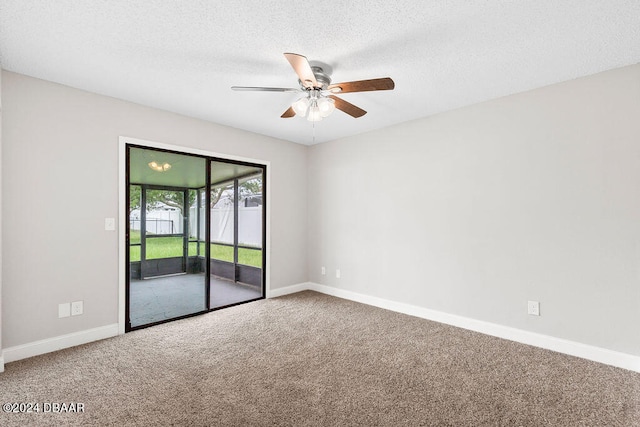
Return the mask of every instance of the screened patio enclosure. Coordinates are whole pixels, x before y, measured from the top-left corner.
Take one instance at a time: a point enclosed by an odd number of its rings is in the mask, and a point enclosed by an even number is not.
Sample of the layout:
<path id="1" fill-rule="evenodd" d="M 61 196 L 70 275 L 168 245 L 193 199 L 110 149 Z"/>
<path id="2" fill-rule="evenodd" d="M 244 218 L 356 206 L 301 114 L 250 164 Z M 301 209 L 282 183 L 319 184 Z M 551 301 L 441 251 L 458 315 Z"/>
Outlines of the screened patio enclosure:
<path id="1" fill-rule="evenodd" d="M 127 331 L 264 297 L 264 265 L 265 219 L 264 202 L 265 166 L 135 146 L 127 146 L 128 227 L 127 232 Z"/>

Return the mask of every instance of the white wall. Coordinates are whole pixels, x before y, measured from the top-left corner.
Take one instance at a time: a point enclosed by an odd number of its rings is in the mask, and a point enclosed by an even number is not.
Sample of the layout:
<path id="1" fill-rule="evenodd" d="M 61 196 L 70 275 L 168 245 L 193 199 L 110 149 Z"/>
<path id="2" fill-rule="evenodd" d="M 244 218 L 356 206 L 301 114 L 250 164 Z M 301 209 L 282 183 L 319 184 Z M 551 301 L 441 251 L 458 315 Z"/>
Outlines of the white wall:
<path id="1" fill-rule="evenodd" d="M 2 183 L 2 132 L 2 91 L 0 90 L 0 372 L 4 372 L 4 360 L 3 355 L 1 349 L 3 348 L 2 343 L 2 317 L 3 317 L 1 300 L 2 302 L 2 245 Z M 0 88 L 2 87 L 2 68 L 0 68 Z"/>
<path id="2" fill-rule="evenodd" d="M 3 71 L 1 83 L 2 272 L 0 334 L 3 349 L 118 322 L 118 234 L 102 230 L 104 217 L 118 217 L 118 136 L 126 136 L 271 162 L 271 288 L 282 288 L 309 280 L 332 287 L 640 356 L 640 339 L 636 330 L 640 320 L 640 123 L 640 66 L 633 66 L 485 103 L 334 142 L 306 147 L 161 111 Z M 57 304 L 80 299 L 85 301 L 85 315 L 58 320 Z M 526 300 L 541 300 L 541 317 L 526 315 Z M 42 206 L 69 206 L 42 214 Z M 393 214 L 400 227 L 388 228 Z M 328 276 L 320 275 L 320 266 L 327 266 Z M 343 277 L 335 279 L 335 268 L 340 268 Z"/>
<path id="3" fill-rule="evenodd" d="M 500 99 L 365 134 L 311 147 L 308 154 L 309 280 L 319 284 L 640 356 L 640 175 L 640 66 L 632 66 Z M 541 301 L 541 317 L 527 316 L 527 300 Z M 320 266 L 326 266 L 328 275 L 320 275 Z M 341 269 L 341 279 L 334 277 L 336 268 Z M 401 224 L 393 230 L 387 224 Z"/>
<path id="4" fill-rule="evenodd" d="M 118 321 L 118 248 L 117 233 L 104 231 L 104 217 L 118 217 L 118 153 L 119 135 L 270 162 L 271 190 L 271 265 L 269 270 L 271 289 L 306 282 L 306 147 L 291 143 L 121 101 L 9 72 L 2 71 L 3 130 L 2 176 L 3 180 L 3 232 L 2 347 L 6 348 L 113 324 Z M 84 300 L 84 315 L 57 319 L 58 303 Z M 43 213 L 42 206 L 55 207 Z"/>

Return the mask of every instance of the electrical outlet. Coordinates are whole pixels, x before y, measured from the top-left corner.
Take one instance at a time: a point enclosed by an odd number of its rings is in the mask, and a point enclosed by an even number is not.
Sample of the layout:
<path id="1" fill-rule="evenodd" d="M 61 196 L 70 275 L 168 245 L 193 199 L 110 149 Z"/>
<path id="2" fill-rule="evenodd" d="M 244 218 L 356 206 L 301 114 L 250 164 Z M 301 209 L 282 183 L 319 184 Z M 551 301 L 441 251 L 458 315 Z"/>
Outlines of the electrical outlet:
<path id="1" fill-rule="evenodd" d="M 530 315 L 539 316 L 540 314 L 540 305 L 538 301 L 528 301 L 528 314 Z"/>
<path id="2" fill-rule="evenodd" d="M 83 301 L 76 301 L 71 303 L 71 314 L 72 316 L 81 315 L 83 314 Z"/>
<path id="3" fill-rule="evenodd" d="M 71 313 L 71 310 L 70 303 L 60 303 L 58 309 L 58 317 L 60 318 L 69 317 Z"/>
<path id="4" fill-rule="evenodd" d="M 321 273 L 322 275 L 326 275 L 326 269 L 323 265 L 321 268 Z"/>
<path id="5" fill-rule="evenodd" d="M 336 269 L 336 278 L 340 278 L 341 276 L 341 274 L 340 269 Z"/>

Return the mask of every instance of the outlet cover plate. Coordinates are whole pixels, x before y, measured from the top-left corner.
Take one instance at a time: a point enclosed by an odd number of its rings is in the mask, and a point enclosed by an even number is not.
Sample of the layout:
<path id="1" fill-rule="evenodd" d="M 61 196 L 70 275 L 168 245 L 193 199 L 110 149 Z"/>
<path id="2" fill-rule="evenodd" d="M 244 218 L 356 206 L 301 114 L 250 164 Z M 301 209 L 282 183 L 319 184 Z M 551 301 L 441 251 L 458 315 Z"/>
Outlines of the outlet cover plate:
<path id="1" fill-rule="evenodd" d="M 58 309 L 58 317 L 60 318 L 69 317 L 71 313 L 71 308 L 70 303 L 60 303 Z"/>
<path id="2" fill-rule="evenodd" d="M 528 313 L 529 315 L 538 316 L 540 315 L 540 305 L 538 301 L 528 301 Z"/>
<path id="3" fill-rule="evenodd" d="M 81 315 L 83 314 L 83 301 L 76 301 L 71 303 L 71 314 L 72 316 Z"/>

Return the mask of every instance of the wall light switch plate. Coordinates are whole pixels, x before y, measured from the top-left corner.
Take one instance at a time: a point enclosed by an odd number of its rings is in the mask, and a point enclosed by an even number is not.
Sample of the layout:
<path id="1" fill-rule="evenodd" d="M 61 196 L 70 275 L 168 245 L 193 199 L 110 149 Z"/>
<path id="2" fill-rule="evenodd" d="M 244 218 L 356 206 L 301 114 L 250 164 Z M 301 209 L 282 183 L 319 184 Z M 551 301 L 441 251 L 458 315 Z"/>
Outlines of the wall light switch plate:
<path id="1" fill-rule="evenodd" d="M 81 315 L 83 314 L 83 301 L 76 301 L 71 303 L 71 314 L 72 316 Z"/>
<path id="2" fill-rule="evenodd" d="M 528 314 L 530 315 L 539 316 L 540 314 L 540 309 L 539 302 L 537 301 L 528 301 Z"/>
<path id="3" fill-rule="evenodd" d="M 70 303 L 61 303 L 63 304 L 59 304 L 58 311 L 58 317 L 60 318 L 69 317 L 71 313 L 71 308 Z"/>
<path id="4" fill-rule="evenodd" d="M 341 273 L 340 269 L 336 269 L 336 278 L 340 278 L 341 277 Z"/>
<path id="5" fill-rule="evenodd" d="M 104 226 L 106 231 L 115 231 L 115 218 L 105 218 L 105 224 Z"/>
<path id="6" fill-rule="evenodd" d="M 321 273 L 322 275 L 326 275 L 326 269 L 323 265 L 321 268 Z"/>

